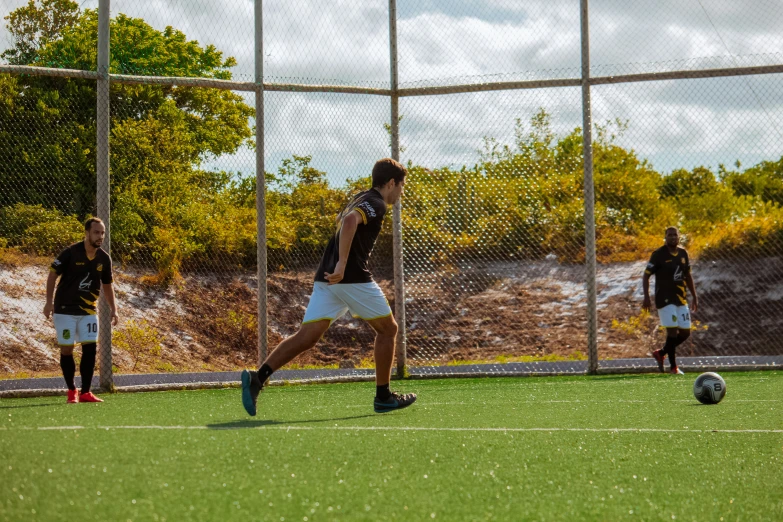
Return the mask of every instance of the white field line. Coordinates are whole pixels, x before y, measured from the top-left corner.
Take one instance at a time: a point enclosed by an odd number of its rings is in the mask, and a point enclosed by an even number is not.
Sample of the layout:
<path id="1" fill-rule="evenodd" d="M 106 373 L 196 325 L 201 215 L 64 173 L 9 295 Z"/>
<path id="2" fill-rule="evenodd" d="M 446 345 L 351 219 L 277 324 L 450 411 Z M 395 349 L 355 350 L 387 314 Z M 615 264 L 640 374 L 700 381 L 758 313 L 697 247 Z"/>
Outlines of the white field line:
<path id="1" fill-rule="evenodd" d="M 294 425 L 250 426 L 238 425 L 220 426 L 148 425 L 90 426 L 69 426 L 23 427 L 16 428 L 6 427 L 0 427 L 0 431 L 36 431 L 113 430 L 235 430 L 239 429 L 299 431 L 421 431 L 448 432 L 583 432 L 616 433 L 718 433 L 751 434 L 759 433 L 768 434 L 783 434 L 783 429 L 679 429 L 657 428 L 568 428 L 554 427 L 546 428 L 542 427 L 520 428 L 498 427 L 446 427 L 386 426 L 298 426 Z"/>
<path id="2" fill-rule="evenodd" d="M 515 400 L 509 405 L 534 404 L 594 404 L 598 403 L 615 404 L 650 404 L 673 403 L 689 403 L 696 404 L 695 400 L 691 399 L 672 399 L 650 400 L 546 400 L 527 399 L 523 400 Z M 496 405 L 497 403 L 489 401 L 474 401 L 466 402 L 453 401 L 451 402 L 427 402 L 417 403 L 417 407 L 442 406 L 479 406 Z M 783 399 L 732 399 L 731 403 L 774 403 L 783 402 Z M 308 405 L 302 409 L 308 410 L 321 409 L 331 409 L 335 407 L 331 405 Z M 367 404 L 350 404 L 341 406 L 344 408 L 368 408 Z"/>
<path id="3" fill-rule="evenodd" d="M 691 403 L 696 404 L 695 399 L 671 399 L 649 400 L 547 400 L 525 399 L 511 401 L 510 405 L 523 404 L 584 404 L 607 403 L 616 404 L 621 403 L 638 404 L 636 403 L 651 404 L 657 404 L 669 402 L 674 403 Z M 493 405 L 498 403 L 487 401 L 469 401 L 458 402 L 427 402 L 417 403 L 417 406 L 430 406 L 453 405 L 465 406 L 468 405 Z M 771 403 L 783 402 L 783 399 L 732 399 L 731 403 L 740 402 L 744 403 L 761 402 L 773 402 Z M 346 408 L 367 408 L 367 404 L 355 405 L 345 405 Z M 331 408 L 334 406 L 322 406 L 314 405 L 307 408 Z"/>

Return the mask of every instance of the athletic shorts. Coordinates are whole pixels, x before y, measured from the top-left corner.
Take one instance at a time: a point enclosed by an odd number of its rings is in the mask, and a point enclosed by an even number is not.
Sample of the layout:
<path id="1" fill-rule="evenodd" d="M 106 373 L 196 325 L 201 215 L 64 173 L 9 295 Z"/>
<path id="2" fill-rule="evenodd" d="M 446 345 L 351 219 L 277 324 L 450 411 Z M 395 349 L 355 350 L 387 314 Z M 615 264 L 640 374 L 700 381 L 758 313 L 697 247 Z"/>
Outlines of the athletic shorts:
<path id="1" fill-rule="evenodd" d="M 658 310 L 660 322 L 663 327 L 668 328 L 691 329 L 690 311 L 688 305 L 683 305 L 679 306 L 672 304 L 664 307 Z"/>
<path id="2" fill-rule="evenodd" d="M 353 317 L 369 320 L 390 316 L 392 313 L 389 305 L 381 289 L 376 282 L 351 284 L 339 284 L 329 285 L 323 282 L 315 282 L 308 306 L 302 324 L 327 319 L 333 321 L 350 311 Z"/>
<path id="3" fill-rule="evenodd" d="M 53 316 L 54 325 L 57 333 L 57 341 L 60 346 L 72 346 L 76 344 L 96 343 L 98 339 L 98 315 L 68 315 L 55 313 Z"/>

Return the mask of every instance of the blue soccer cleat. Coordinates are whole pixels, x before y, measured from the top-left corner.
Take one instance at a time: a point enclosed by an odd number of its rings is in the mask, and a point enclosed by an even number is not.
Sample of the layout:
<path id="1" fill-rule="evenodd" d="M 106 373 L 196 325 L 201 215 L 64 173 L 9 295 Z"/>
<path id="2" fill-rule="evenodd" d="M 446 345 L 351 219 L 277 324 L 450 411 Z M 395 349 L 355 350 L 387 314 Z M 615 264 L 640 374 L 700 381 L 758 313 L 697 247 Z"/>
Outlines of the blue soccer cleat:
<path id="1" fill-rule="evenodd" d="M 384 413 L 405 408 L 413 404 L 417 398 L 416 394 L 411 393 L 407 394 L 402 394 L 395 392 L 391 392 L 390 396 L 384 400 L 379 399 L 376 397 L 374 401 L 374 411 L 377 413 Z"/>
<path id="2" fill-rule="evenodd" d="M 260 382 L 256 371 L 243 370 L 241 375 L 242 397 L 242 403 L 244 408 L 250 416 L 255 416 L 257 412 L 257 399 L 259 394 L 263 388 L 263 383 Z"/>

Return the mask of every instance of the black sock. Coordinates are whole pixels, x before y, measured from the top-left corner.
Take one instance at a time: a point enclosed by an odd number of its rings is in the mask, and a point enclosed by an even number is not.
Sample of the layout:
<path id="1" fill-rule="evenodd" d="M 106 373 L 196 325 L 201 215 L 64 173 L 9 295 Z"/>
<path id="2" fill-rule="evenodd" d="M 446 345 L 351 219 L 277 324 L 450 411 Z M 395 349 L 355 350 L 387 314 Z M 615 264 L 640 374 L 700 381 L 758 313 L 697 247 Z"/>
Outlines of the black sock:
<path id="1" fill-rule="evenodd" d="M 677 342 L 678 340 L 676 336 L 667 336 L 665 344 L 661 351 L 665 354 L 668 355 L 670 364 L 672 368 L 676 366 L 676 359 L 675 350 L 678 343 Z"/>
<path id="2" fill-rule="evenodd" d="M 677 336 L 677 341 L 675 347 L 680 345 L 686 341 L 690 336 L 691 334 L 690 330 L 686 330 L 680 329 Z"/>
<path id="3" fill-rule="evenodd" d="M 90 391 L 92 378 L 93 378 L 96 359 L 97 348 L 95 343 L 82 344 L 82 357 L 80 363 L 80 373 L 82 380 L 82 384 L 81 393 L 86 393 Z"/>
<path id="4" fill-rule="evenodd" d="M 60 359 L 60 364 L 66 384 L 69 390 L 75 390 L 76 388 L 74 382 L 75 371 L 76 369 L 75 362 L 72 354 L 68 355 L 61 354 Z"/>
<path id="5" fill-rule="evenodd" d="M 382 400 L 386 400 L 391 394 L 389 384 L 384 385 L 376 386 L 376 398 Z"/>
<path id="6" fill-rule="evenodd" d="M 269 378 L 274 372 L 274 371 L 268 364 L 264 363 L 258 370 L 258 377 L 263 386 Z"/>

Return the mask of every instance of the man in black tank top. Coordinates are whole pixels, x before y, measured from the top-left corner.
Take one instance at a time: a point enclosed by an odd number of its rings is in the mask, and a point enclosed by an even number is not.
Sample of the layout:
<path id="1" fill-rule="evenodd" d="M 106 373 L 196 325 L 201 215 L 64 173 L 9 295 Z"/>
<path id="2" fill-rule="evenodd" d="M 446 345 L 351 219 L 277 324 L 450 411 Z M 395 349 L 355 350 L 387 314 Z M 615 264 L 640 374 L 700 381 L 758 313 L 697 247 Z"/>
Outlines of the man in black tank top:
<path id="1" fill-rule="evenodd" d="M 337 217 L 335 232 L 327 245 L 315 277 L 313 292 L 299 331 L 279 344 L 269 355 L 257 371 L 244 370 L 241 376 L 243 406 L 252 417 L 256 414 L 258 395 L 272 373 L 302 353 L 314 347 L 333 321 L 347 312 L 366 320 L 376 332 L 374 352 L 376 367 L 376 394 L 373 408 L 378 414 L 407 407 L 416 400 L 416 394 L 402 394 L 390 391 L 389 387 L 396 337 L 398 328 L 386 299 L 367 268 L 369 256 L 381 229 L 388 205 L 396 203 L 402 194 L 407 171 L 401 164 L 389 157 L 376 162 L 372 174 L 372 188 L 355 195 Z"/>

